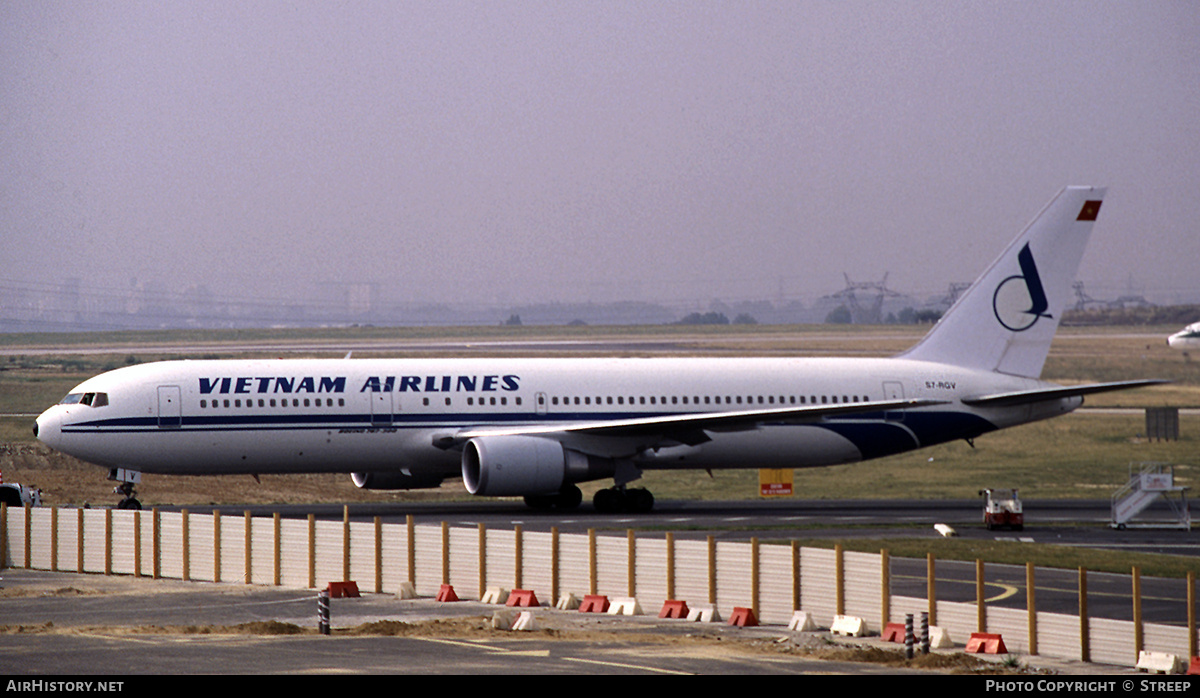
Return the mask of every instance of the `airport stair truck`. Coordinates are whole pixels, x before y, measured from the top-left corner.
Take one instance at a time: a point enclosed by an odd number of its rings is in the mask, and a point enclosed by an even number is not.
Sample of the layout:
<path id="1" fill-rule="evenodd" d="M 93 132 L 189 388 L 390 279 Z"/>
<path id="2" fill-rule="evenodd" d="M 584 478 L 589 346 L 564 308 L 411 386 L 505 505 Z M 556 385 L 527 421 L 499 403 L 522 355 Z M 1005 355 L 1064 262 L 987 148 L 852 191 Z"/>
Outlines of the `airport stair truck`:
<path id="1" fill-rule="evenodd" d="M 1134 466 L 1130 466 L 1131 477 L 1128 483 L 1112 496 L 1112 527 L 1121 530 L 1131 527 L 1181 528 L 1190 531 L 1190 514 L 1186 493 L 1189 487 L 1174 486 L 1173 467 L 1159 463 L 1141 464 L 1138 474 L 1132 474 Z M 1134 523 L 1133 519 L 1161 499 L 1165 501 L 1174 518 Z M 1179 493 L 1179 502 L 1174 502 L 1169 495 Z"/>

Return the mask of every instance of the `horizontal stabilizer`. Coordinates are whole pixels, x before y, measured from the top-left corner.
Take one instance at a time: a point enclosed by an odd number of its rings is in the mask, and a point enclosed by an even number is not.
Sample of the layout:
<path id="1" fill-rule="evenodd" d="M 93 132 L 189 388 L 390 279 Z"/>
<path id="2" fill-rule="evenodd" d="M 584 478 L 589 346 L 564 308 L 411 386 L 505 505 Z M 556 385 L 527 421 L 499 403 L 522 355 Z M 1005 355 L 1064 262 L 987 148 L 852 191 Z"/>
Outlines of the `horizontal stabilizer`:
<path id="1" fill-rule="evenodd" d="M 1092 394 L 1164 384 L 1171 381 L 1159 380 L 1136 380 L 1130 381 L 1092 384 L 1003 393 L 962 399 L 963 404 L 978 407 L 1003 407 L 1076 397 L 1080 397 Z"/>

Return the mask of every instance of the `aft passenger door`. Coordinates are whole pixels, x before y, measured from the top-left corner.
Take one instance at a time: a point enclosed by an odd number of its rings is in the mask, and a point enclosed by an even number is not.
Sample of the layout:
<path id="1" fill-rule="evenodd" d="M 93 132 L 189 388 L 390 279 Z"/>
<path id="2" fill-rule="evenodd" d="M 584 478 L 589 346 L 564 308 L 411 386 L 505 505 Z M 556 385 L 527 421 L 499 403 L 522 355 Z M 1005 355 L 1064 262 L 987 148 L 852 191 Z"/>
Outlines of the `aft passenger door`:
<path id="1" fill-rule="evenodd" d="M 158 427 L 163 428 L 179 428 L 181 424 L 181 392 L 179 386 L 158 386 Z"/>

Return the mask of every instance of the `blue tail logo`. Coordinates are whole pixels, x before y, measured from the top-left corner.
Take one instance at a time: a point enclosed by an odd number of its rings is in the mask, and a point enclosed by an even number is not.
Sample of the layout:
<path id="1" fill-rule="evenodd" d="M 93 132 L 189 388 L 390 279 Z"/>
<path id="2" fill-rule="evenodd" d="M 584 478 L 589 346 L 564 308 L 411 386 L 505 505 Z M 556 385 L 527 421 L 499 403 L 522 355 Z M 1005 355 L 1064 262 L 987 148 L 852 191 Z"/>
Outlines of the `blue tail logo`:
<path id="1" fill-rule="evenodd" d="M 1020 332 L 1030 329 L 1042 318 L 1052 319 L 1052 315 L 1048 314 L 1049 304 L 1028 242 L 1018 253 L 1018 261 L 1022 274 L 1007 277 L 997 286 L 993 299 L 993 309 L 998 322 L 1007 329 L 1014 332 Z"/>

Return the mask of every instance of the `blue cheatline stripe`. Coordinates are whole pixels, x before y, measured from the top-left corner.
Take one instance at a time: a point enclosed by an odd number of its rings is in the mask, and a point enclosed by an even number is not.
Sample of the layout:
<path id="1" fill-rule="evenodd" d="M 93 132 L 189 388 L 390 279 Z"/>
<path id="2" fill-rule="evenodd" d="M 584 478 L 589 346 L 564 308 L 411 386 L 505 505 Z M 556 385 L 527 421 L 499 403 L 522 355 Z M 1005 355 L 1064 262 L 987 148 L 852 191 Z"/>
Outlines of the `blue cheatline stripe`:
<path id="1" fill-rule="evenodd" d="M 266 415 L 245 414 L 223 415 L 184 415 L 181 427 L 183 431 L 220 431 L 364 428 L 394 427 L 403 428 L 470 428 L 521 424 L 574 423 L 585 421 L 612 421 L 657 416 L 661 413 L 557 413 L 546 415 L 538 415 L 523 412 L 487 414 L 470 413 L 430 414 L 398 413 L 390 415 L 354 414 L 334 415 L 316 414 Z M 94 420 L 62 426 L 63 433 L 117 433 L 156 430 L 161 425 L 157 416 Z"/>
<path id="2" fill-rule="evenodd" d="M 386 415 L 357 414 L 337 415 L 308 414 L 290 415 L 205 415 L 185 417 L 180 425 L 161 426 L 157 417 L 147 417 L 98 420 L 63 426 L 62 433 L 87 434 L 154 433 L 164 431 L 199 433 L 360 429 L 459 429 L 619 420 L 642 417 L 667 416 L 660 413 L 557 413 L 545 415 L 523 413 L 475 414 L 444 414 L 424 415 L 408 413 L 393 414 L 390 421 L 385 421 Z M 972 438 L 996 429 L 995 425 L 980 417 L 968 413 L 949 411 L 906 412 L 902 422 L 885 421 L 882 413 L 865 414 L 792 425 L 827 429 L 845 438 L 856 446 L 865 458 L 875 458 L 961 438 Z M 788 425 L 768 422 L 769 427 Z M 664 430 L 670 432 L 670 426 L 664 424 Z"/>

